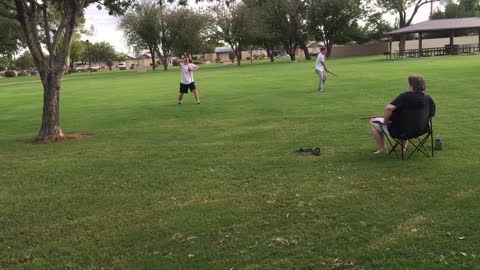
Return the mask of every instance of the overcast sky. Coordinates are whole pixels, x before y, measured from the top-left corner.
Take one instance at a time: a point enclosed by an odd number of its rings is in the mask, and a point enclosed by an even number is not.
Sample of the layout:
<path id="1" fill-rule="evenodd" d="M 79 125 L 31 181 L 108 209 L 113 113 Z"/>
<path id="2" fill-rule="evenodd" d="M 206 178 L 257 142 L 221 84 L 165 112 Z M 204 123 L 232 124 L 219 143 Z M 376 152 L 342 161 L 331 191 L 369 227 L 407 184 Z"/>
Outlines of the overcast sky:
<path id="1" fill-rule="evenodd" d="M 86 29 L 90 30 L 93 24 L 93 35 L 88 37 L 84 35 L 83 39 L 88 39 L 92 42 L 106 41 L 113 45 L 117 51 L 122 52 L 127 54 L 131 54 L 129 47 L 124 40 L 122 31 L 117 29 L 118 22 L 118 18 L 113 16 L 109 16 L 107 11 L 103 10 L 98 10 L 95 5 L 90 5 L 86 10 L 85 14 L 86 20 L 85 25 Z M 419 12 L 415 18 L 414 23 L 421 22 L 429 19 L 430 5 L 424 5 L 419 11 Z M 387 13 L 384 18 L 393 23 L 395 20 L 395 16 Z"/>

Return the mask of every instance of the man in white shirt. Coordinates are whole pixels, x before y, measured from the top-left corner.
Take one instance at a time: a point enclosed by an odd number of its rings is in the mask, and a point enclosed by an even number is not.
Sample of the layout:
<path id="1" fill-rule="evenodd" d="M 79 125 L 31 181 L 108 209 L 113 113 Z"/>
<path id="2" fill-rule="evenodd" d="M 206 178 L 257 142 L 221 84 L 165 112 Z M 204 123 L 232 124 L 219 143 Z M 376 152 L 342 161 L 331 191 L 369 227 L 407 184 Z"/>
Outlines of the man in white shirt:
<path id="1" fill-rule="evenodd" d="M 192 71 L 196 71 L 200 68 L 196 65 L 189 63 L 188 57 L 184 56 L 182 56 L 180 64 L 181 77 L 180 88 L 180 92 L 178 100 L 178 104 L 182 104 L 183 95 L 188 93 L 188 88 L 193 93 L 197 104 L 200 104 L 200 99 L 199 94 L 194 82 L 193 73 Z"/>
<path id="2" fill-rule="evenodd" d="M 323 87 L 325 83 L 326 79 L 326 75 L 324 74 L 329 71 L 328 70 L 325 64 L 325 59 L 327 51 L 326 47 L 321 47 L 320 52 L 317 57 L 315 67 L 315 71 L 317 74 L 319 78 L 319 86 L 318 90 L 323 93 Z"/>

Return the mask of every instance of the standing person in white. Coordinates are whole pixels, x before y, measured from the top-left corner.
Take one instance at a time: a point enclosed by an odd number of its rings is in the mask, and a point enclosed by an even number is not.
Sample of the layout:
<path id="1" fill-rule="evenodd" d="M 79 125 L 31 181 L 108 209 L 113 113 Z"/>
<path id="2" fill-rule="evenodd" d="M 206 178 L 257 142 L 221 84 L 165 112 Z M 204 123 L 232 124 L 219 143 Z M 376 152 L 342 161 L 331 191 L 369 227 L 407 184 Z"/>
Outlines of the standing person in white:
<path id="1" fill-rule="evenodd" d="M 325 83 L 326 79 L 326 77 L 325 73 L 328 72 L 328 68 L 325 64 L 325 59 L 327 51 L 326 47 L 321 47 L 320 52 L 317 57 L 315 67 L 315 71 L 319 78 L 319 85 L 318 89 L 321 93 L 322 92 L 324 91 L 323 87 Z"/>
<path id="2" fill-rule="evenodd" d="M 188 93 L 189 88 L 194 95 L 197 104 L 200 104 L 200 99 L 199 94 L 194 82 L 193 73 L 192 71 L 196 71 L 200 68 L 196 65 L 189 63 L 188 57 L 184 56 L 182 56 L 180 64 L 181 77 L 180 88 L 180 92 L 178 100 L 178 104 L 182 104 L 183 95 Z"/>

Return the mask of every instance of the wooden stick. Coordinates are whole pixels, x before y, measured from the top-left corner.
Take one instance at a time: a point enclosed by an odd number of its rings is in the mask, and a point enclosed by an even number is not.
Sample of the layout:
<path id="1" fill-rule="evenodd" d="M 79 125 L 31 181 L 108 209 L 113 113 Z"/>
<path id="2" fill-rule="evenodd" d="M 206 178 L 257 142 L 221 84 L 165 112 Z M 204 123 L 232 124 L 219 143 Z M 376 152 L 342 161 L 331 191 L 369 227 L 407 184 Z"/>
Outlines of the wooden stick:
<path id="1" fill-rule="evenodd" d="M 336 75 L 336 74 L 332 72 L 327 70 L 327 73 L 329 73 L 336 77 L 338 77 L 338 75 Z"/>
<path id="2" fill-rule="evenodd" d="M 383 118 L 383 115 L 379 116 L 375 116 L 361 117 L 360 120 L 366 120 L 376 118 Z"/>

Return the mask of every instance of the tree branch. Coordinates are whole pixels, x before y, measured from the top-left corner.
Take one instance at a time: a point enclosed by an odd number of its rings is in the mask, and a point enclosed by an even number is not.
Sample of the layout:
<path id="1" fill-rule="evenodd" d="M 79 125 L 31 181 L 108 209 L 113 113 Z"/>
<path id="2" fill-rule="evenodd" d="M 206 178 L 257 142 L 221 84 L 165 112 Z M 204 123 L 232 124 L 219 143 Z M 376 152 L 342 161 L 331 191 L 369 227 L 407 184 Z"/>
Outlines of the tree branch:
<path id="1" fill-rule="evenodd" d="M 64 31 L 62 43 L 60 47 L 60 51 L 55 55 L 55 61 L 56 63 L 55 68 L 56 68 L 55 72 L 61 73 L 66 63 L 66 60 L 70 50 L 70 46 L 74 29 L 81 11 L 85 4 L 85 0 L 71 0 L 69 1 L 65 1 L 63 9 L 62 20 L 65 20 L 64 27 Z M 58 41 L 62 28 L 60 25 L 58 29 L 59 33 L 55 34 Z"/>
<path id="2" fill-rule="evenodd" d="M 413 19 L 421 7 L 426 4 L 436 2 L 440 0 L 418 0 L 416 4 L 413 12 L 410 18 L 406 24 L 406 25 L 410 25 L 412 23 Z"/>
<path id="3" fill-rule="evenodd" d="M 54 34 L 52 42 L 52 47 L 54 51 L 58 45 L 60 41 L 60 38 L 62 34 L 65 29 L 66 25 L 66 20 L 63 16 L 62 19 L 55 33 Z"/>
<path id="4" fill-rule="evenodd" d="M 39 40 L 36 27 L 35 19 L 34 15 L 31 15 L 31 10 L 28 8 L 26 0 L 15 0 L 15 2 L 17 13 L 17 20 L 19 21 L 26 39 L 29 48 L 31 53 L 34 58 L 36 63 L 44 70 L 48 70 L 49 69 L 48 65 L 45 60 Z"/>
<path id="5" fill-rule="evenodd" d="M 48 20 L 48 1 L 45 1 L 44 5 L 41 7 L 42 9 L 43 18 L 45 35 L 46 37 L 46 45 L 50 55 L 54 55 L 53 54 L 54 47 L 53 49 L 52 46 L 50 31 L 50 28 Z"/>

